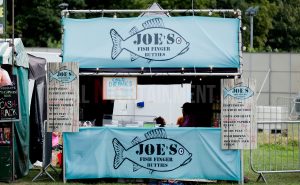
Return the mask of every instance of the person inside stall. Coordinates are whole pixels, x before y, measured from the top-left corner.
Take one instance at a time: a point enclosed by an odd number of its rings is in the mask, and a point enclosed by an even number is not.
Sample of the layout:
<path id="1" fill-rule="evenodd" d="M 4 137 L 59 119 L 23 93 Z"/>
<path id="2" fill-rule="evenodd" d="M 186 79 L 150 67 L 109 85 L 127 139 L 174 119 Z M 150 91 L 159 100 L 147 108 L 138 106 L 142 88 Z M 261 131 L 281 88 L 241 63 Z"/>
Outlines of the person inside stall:
<path id="1" fill-rule="evenodd" d="M 197 123 L 195 121 L 193 112 L 192 108 L 192 104 L 188 102 L 187 102 L 185 103 L 184 103 L 182 107 L 180 108 L 182 108 L 183 120 L 182 127 L 196 127 L 197 125 Z"/>
<path id="2" fill-rule="evenodd" d="M 159 117 L 154 118 L 154 122 L 155 120 L 157 125 L 158 123 L 159 127 L 165 127 L 166 124 L 164 118 L 163 119 L 160 115 Z"/>
<path id="3" fill-rule="evenodd" d="M 183 123 L 184 123 L 184 119 L 183 116 L 181 116 L 177 119 L 177 123 L 175 123 L 179 126 L 177 127 L 182 127 Z"/>
<path id="4" fill-rule="evenodd" d="M 210 127 L 210 113 L 209 109 L 208 104 L 197 104 L 191 103 L 185 102 L 182 107 L 183 121 L 182 127 Z"/>

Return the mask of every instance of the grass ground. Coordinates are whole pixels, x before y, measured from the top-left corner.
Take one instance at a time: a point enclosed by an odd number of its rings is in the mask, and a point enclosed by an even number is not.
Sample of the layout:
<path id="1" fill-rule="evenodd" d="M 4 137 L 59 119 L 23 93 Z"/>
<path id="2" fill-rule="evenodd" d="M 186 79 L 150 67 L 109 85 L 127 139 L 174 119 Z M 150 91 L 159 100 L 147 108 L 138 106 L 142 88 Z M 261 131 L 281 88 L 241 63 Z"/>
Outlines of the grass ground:
<path id="1" fill-rule="evenodd" d="M 30 170 L 29 174 L 25 177 L 21 179 L 16 180 L 13 184 L 20 185 L 62 185 L 64 184 L 54 172 L 55 171 L 49 170 L 49 172 L 56 180 L 56 182 L 52 182 L 47 176 L 43 176 L 33 183 L 32 180 L 39 172 L 39 170 L 35 169 L 31 170 Z M 282 173 L 278 174 L 266 174 L 265 177 L 268 183 L 268 184 L 277 185 L 299 185 L 300 183 L 300 173 L 286 173 L 280 174 Z M 256 182 L 256 180 L 258 176 L 259 175 L 255 173 L 250 169 L 249 162 L 250 152 L 245 150 L 244 155 L 244 162 L 245 166 L 244 170 L 245 176 L 246 176 L 251 180 L 246 184 L 256 185 L 260 185 L 265 184 L 262 180 L 258 182 Z M 107 182 L 98 180 L 96 181 L 90 181 L 72 182 L 68 182 L 68 184 L 77 185 L 89 184 L 102 185 L 108 185 L 112 184 L 116 185 L 125 184 L 123 183 L 116 183 L 105 181 Z M 225 185 L 232 184 L 236 184 L 238 183 L 229 182 L 221 181 L 223 182 L 212 183 L 208 183 L 210 184 Z M 130 184 L 130 182 L 124 183 L 127 185 L 136 184 L 134 185 L 141 184 L 147 184 L 145 183 L 136 182 L 132 181 Z M 0 181 L 0 185 L 3 185 L 8 183 L 1 183 Z M 195 183 L 198 184 L 204 184 L 202 183 Z"/>
<path id="2" fill-rule="evenodd" d="M 275 174 L 264 174 L 264 176 L 268 184 L 277 185 L 299 185 L 300 183 L 300 173 L 279 173 Z M 250 160 L 250 153 L 249 151 L 245 151 L 244 154 L 244 170 L 245 176 L 249 177 L 250 181 L 250 182 L 246 184 L 253 184 L 257 185 L 259 184 L 263 184 L 265 183 L 261 180 L 258 182 L 256 182 L 257 179 L 259 175 L 251 170 L 249 162 Z"/>

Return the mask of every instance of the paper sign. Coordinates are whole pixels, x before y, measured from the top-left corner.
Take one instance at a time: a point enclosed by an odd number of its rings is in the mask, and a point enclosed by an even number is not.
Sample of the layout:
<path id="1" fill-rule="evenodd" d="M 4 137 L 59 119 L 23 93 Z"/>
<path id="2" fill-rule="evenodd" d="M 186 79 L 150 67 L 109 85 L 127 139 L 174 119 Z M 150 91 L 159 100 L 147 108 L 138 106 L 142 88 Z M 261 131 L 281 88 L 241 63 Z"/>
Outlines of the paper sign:
<path id="1" fill-rule="evenodd" d="M 104 77 L 103 80 L 103 99 L 106 100 L 135 100 L 137 97 L 137 78 L 133 77 Z"/>

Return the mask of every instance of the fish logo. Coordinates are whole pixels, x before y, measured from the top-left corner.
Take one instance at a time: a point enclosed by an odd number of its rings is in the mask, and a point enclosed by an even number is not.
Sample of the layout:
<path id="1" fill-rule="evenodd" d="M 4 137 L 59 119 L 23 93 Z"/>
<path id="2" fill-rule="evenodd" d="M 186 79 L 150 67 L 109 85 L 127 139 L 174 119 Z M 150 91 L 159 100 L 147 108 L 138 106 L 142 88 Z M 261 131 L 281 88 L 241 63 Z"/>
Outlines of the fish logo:
<path id="1" fill-rule="evenodd" d="M 144 134 L 145 140 L 141 141 L 140 137 L 135 137 L 132 141 L 132 146 L 126 149 L 120 142 L 116 137 L 112 141 L 115 153 L 114 161 L 113 165 L 114 169 L 118 169 L 126 159 L 132 162 L 134 172 L 142 168 L 147 169 L 152 173 L 153 171 L 164 172 L 172 171 L 176 169 L 186 165 L 191 162 L 192 158 L 192 154 L 180 143 L 173 139 L 167 138 L 166 132 L 163 128 L 159 128 L 150 131 Z"/>
<path id="2" fill-rule="evenodd" d="M 231 96 L 237 99 L 242 99 L 240 100 L 246 99 L 253 96 L 254 94 L 254 93 L 249 87 L 245 86 L 237 86 L 239 87 L 235 87 L 229 90 L 228 91 L 225 87 L 224 92 L 224 98 L 228 97 L 226 96 Z"/>
<path id="3" fill-rule="evenodd" d="M 125 39 L 123 39 L 115 29 L 111 29 L 110 33 L 113 44 L 111 55 L 111 59 L 115 60 L 123 50 L 127 50 L 131 56 L 131 61 L 134 61 L 140 57 L 146 59 L 149 63 L 152 61 L 162 61 L 169 60 L 185 53 L 189 50 L 190 43 L 185 40 L 180 34 L 173 30 L 165 27 L 162 18 L 154 18 L 147 21 L 142 24 L 143 29 L 139 31 L 137 27 L 133 27 L 129 32 L 130 36 Z"/>
<path id="4" fill-rule="evenodd" d="M 63 67 L 64 69 L 61 68 L 60 70 L 55 72 L 56 73 L 49 72 L 49 80 L 50 82 L 54 79 L 60 82 L 65 83 L 69 83 L 76 79 L 77 78 L 76 74 L 72 71 L 68 69 L 65 69 L 65 67 Z"/>

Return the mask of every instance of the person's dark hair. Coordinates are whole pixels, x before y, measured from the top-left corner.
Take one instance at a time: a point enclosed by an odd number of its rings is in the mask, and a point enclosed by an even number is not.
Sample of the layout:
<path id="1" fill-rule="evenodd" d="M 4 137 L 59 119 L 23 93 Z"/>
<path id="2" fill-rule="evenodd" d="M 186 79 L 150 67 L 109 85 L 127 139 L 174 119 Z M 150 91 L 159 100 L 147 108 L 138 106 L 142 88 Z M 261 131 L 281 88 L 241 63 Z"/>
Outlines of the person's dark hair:
<path id="1" fill-rule="evenodd" d="M 166 123 L 165 122 L 164 118 L 163 118 L 159 116 L 159 117 L 154 118 L 154 119 L 156 122 L 156 124 L 159 124 L 159 127 L 164 127 Z"/>
<path id="2" fill-rule="evenodd" d="M 187 102 L 183 104 L 181 108 L 182 108 L 182 111 L 186 114 L 187 114 L 191 113 L 192 109 L 191 111 L 192 107 L 191 109 L 191 103 Z"/>

